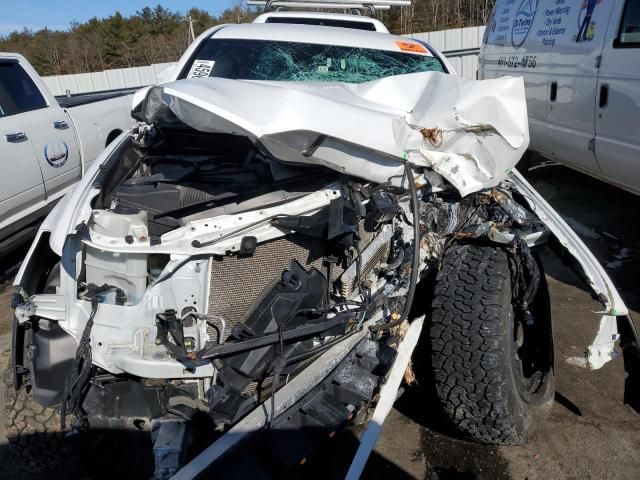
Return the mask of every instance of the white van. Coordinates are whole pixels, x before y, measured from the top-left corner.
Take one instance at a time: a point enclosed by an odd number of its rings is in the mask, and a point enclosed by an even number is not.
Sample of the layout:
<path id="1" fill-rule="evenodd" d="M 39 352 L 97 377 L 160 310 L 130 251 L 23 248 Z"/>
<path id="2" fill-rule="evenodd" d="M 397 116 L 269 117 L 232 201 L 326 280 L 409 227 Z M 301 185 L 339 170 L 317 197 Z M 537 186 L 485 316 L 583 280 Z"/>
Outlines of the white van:
<path id="1" fill-rule="evenodd" d="M 487 26 L 480 57 L 479 78 L 493 78 L 506 75 L 523 76 L 525 80 L 531 139 L 530 149 L 546 157 L 640 195 L 640 0 L 497 0 Z"/>

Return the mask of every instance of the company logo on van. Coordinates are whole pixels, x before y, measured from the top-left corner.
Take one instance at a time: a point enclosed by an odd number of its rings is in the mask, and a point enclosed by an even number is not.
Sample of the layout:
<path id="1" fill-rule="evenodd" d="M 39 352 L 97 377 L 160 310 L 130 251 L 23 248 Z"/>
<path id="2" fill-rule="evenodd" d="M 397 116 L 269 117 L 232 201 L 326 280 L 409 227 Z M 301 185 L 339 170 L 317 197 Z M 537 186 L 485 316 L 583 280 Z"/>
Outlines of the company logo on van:
<path id="1" fill-rule="evenodd" d="M 63 141 L 57 140 L 46 145 L 44 149 L 44 153 L 46 161 L 54 168 L 59 168 L 63 166 L 67 161 L 69 152 L 67 144 Z"/>
<path id="2" fill-rule="evenodd" d="M 513 47 L 519 47 L 523 45 L 533 25 L 538 6 L 538 0 L 523 0 L 516 13 L 511 32 L 511 39 Z"/>

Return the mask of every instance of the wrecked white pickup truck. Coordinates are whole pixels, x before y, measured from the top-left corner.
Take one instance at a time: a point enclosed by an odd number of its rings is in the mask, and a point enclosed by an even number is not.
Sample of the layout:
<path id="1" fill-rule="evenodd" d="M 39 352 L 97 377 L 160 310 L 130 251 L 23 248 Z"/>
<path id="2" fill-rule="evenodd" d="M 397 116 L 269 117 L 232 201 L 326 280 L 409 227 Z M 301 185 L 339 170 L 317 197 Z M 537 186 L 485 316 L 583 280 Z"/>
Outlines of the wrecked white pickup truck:
<path id="1" fill-rule="evenodd" d="M 177 81 L 151 88 L 133 112 L 140 125 L 107 149 L 73 192 L 62 200 L 44 223 L 15 280 L 14 368 L 7 419 L 8 434 L 20 454 L 33 438 L 69 428 L 77 439 L 97 428 L 136 428 L 152 436 L 156 477 L 193 478 L 208 469 L 221 477 L 248 461 L 257 469 L 266 452 L 284 468 L 298 465 L 321 439 L 349 422 L 372 419 L 348 477 L 357 478 L 393 401 L 424 323 L 437 391 L 445 411 L 461 434 L 484 443 L 522 444 L 548 409 L 554 393 L 553 346 L 547 287 L 537 249 L 546 244 L 572 260 L 604 307 L 600 336 L 588 351 L 588 361 L 595 369 L 609 358 L 620 333 L 631 366 L 638 340 L 626 307 L 600 265 L 566 224 L 513 168 L 529 144 L 522 79 L 467 81 L 456 76 L 444 58 L 425 43 L 386 34 L 310 25 L 252 24 L 224 26 L 208 33 L 181 59 Z M 70 456 L 47 453 L 45 462 L 29 459 L 33 467 L 70 471 Z M 257 438 L 260 455 L 233 459 L 234 453 Z M 48 423 L 40 430 L 24 409 L 43 410 Z M 208 449 L 188 440 L 199 433 L 212 442 Z M 434 287 L 416 290 L 420 279 L 429 280 Z"/>

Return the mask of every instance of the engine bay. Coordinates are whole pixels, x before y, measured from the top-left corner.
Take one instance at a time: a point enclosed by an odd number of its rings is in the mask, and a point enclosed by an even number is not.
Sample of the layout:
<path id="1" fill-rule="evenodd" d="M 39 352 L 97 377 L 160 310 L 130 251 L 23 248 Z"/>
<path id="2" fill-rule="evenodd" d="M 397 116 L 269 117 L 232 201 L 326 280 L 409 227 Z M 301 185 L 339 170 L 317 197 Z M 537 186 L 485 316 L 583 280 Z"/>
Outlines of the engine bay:
<path id="1" fill-rule="evenodd" d="M 149 235 L 159 236 L 173 229 L 186 225 L 192 220 L 239 213 L 261 207 L 273 205 L 303 196 L 336 179 L 338 175 L 323 167 L 303 166 L 289 166 L 271 160 L 245 138 L 231 135 L 213 135 L 200 133 L 185 126 L 181 129 L 166 129 L 145 134 L 144 142 L 153 142 L 149 145 L 139 142 L 121 155 L 134 158 L 132 168 L 124 178 L 114 179 L 100 198 L 102 205 L 121 212 L 129 211 L 147 211 Z"/>

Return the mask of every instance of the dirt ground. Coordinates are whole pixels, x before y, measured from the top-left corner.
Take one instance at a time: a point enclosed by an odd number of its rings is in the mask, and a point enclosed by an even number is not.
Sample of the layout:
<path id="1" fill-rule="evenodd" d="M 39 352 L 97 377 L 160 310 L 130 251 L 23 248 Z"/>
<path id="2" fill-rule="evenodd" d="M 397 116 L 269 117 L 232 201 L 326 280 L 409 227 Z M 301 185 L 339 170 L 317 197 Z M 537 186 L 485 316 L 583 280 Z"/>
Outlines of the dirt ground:
<path id="1" fill-rule="evenodd" d="M 624 372 L 621 356 L 593 373 L 577 366 L 566 359 L 581 357 L 597 330 L 599 304 L 593 300 L 574 274 L 560 263 L 551 253 L 544 253 L 543 258 L 552 299 L 555 345 L 556 396 L 551 415 L 528 444 L 522 447 L 497 447 L 477 445 L 458 440 L 447 434 L 447 428 L 437 415 L 437 408 L 427 384 L 409 388 L 399 400 L 387 421 L 381 438 L 368 464 L 363 479 L 399 478 L 455 480 L 489 479 L 640 479 L 640 416 L 623 403 Z M 640 226 L 637 221 L 640 204 L 639 198 L 558 165 L 536 165 L 526 174 L 536 188 L 580 235 L 604 265 L 636 319 L 640 320 Z M 311 463 L 304 478 L 343 478 L 357 444 L 357 429 L 337 436 Z M 0 363 L 4 363 L 10 340 L 8 314 L 9 282 L 26 250 L 22 249 L 10 257 L 0 260 L 0 351 L 5 353 Z M 0 478 L 13 479 L 26 478 L 2 448 L 2 430 L 0 426 Z M 421 352 L 418 348 L 413 361 L 419 364 Z"/>

